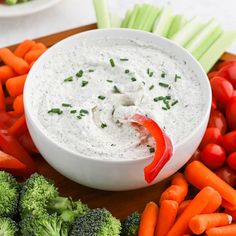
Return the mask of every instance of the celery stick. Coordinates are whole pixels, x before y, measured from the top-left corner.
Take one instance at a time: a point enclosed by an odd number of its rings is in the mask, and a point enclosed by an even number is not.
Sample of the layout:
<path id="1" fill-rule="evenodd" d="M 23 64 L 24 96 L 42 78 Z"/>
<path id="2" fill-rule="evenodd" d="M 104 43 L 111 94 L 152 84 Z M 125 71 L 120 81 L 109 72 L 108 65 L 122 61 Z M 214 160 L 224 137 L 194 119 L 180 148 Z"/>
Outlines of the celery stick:
<path id="1" fill-rule="evenodd" d="M 182 15 L 178 15 L 174 16 L 174 17 L 168 33 L 167 38 L 170 38 L 176 33 L 187 23 L 187 19 Z"/>
<path id="2" fill-rule="evenodd" d="M 121 27 L 123 28 L 127 28 L 129 20 L 131 16 L 132 11 L 130 10 L 128 10 L 123 21 L 122 20 Z"/>
<path id="3" fill-rule="evenodd" d="M 208 38 L 206 38 L 200 47 L 195 49 L 194 51 L 193 49 L 192 55 L 197 59 L 199 59 L 208 49 L 221 35 L 222 33 L 222 29 L 219 27 L 217 27 Z"/>
<path id="4" fill-rule="evenodd" d="M 154 33 L 158 35 L 162 35 L 160 36 L 166 37 L 168 33 L 169 29 L 173 19 L 173 13 L 171 9 L 165 6 L 160 14 L 158 22 L 154 27 L 153 33 Z"/>
<path id="5" fill-rule="evenodd" d="M 142 26 L 142 28 L 141 29 L 145 31 L 151 32 L 153 28 L 155 22 L 161 11 L 161 10 L 155 7 L 152 7 L 152 8 L 149 15 L 147 19 Z"/>
<path id="6" fill-rule="evenodd" d="M 203 28 L 203 24 L 198 18 L 194 17 L 194 18 L 184 25 L 182 29 L 172 36 L 170 39 L 174 41 L 178 44 L 182 46 L 185 46 L 199 31 Z"/>
<path id="7" fill-rule="evenodd" d="M 93 0 L 93 2 L 96 14 L 97 22 L 98 29 L 99 28 L 109 28 L 111 26 L 110 21 L 109 11 L 108 7 L 107 0 Z"/>
<path id="8" fill-rule="evenodd" d="M 141 23 L 145 12 L 148 7 L 148 4 L 143 4 L 140 9 L 138 14 L 137 15 L 136 20 L 135 18 L 135 22 L 132 28 L 137 29 L 138 29 L 138 28 Z"/>
<path id="9" fill-rule="evenodd" d="M 137 15 L 139 14 L 140 10 L 140 5 L 136 4 L 133 11 L 132 11 L 130 19 L 128 23 L 127 29 L 128 28 L 133 28 L 133 27 L 135 23 L 136 18 L 137 20 Z"/>
<path id="10" fill-rule="evenodd" d="M 147 19 L 150 14 L 150 12 L 151 12 L 153 7 L 151 5 L 147 5 L 147 7 L 145 7 L 143 11 L 142 20 L 141 20 L 139 25 L 137 25 L 137 29 L 142 29 L 143 26 L 147 20 Z"/>
<path id="11" fill-rule="evenodd" d="M 121 17 L 120 17 L 117 15 L 113 13 L 114 14 L 110 14 L 110 20 L 112 29 L 113 28 L 120 28 L 122 21 Z"/>
<path id="12" fill-rule="evenodd" d="M 236 38 L 236 31 L 226 31 L 228 32 L 224 32 L 212 45 L 202 57 L 200 57 L 199 61 L 200 63 L 203 67 L 206 73 L 208 73 L 210 70 L 218 60 L 225 51 L 233 42 Z"/>

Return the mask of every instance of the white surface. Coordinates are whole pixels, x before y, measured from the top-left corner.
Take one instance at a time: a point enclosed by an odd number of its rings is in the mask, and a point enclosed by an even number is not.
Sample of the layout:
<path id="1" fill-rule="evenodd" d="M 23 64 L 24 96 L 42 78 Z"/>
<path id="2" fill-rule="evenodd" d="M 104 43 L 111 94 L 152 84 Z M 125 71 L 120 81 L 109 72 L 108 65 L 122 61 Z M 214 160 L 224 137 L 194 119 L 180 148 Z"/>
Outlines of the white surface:
<path id="1" fill-rule="evenodd" d="M 3 18 L 3 17 L 6 18 L 11 17 L 22 16 L 35 13 L 43 10 L 49 8 L 60 1 L 62 0 L 49 0 L 51 1 L 45 0 L 33 0 L 35 1 L 30 1 L 26 3 L 22 4 L 17 4 L 10 6 L 6 4 L 0 4 L 0 17 Z"/>
<path id="2" fill-rule="evenodd" d="M 34 65 L 30 71 L 27 79 L 24 91 L 24 100 L 27 123 L 29 130 L 35 144 L 40 152 L 48 162 L 54 168 L 67 177 L 77 182 L 90 187 L 107 190 L 126 190 L 139 188 L 147 186 L 143 174 L 143 168 L 152 162 L 152 157 L 144 158 L 136 160 L 103 160 L 87 158 L 59 145 L 50 137 L 45 132 L 42 125 L 38 119 L 34 114 L 33 104 L 31 97 L 33 92 L 37 87 L 40 72 L 54 54 L 55 56 L 62 46 L 64 50 L 68 50 L 72 47 L 81 43 L 80 39 L 89 38 L 97 39 L 110 38 L 125 38 L 129 39 L 138 38 L 143 44 L 154 44 L 162 48 L 164 52 L 172 54 L 181 61 L 187 61 L 190 68 L 191 68 L 201 84 L 203 97 L 202 98 L 205 105 L 203 112 L 202 119 L 192 133 L 174 147 L 175 152 L 169 161 L 162 170 L 152 184 L 156 183 L 170 176 L 185 164 L 194 152 L 199 144 L 205 131 L 209 116 L 211 105 L 211 91 L 209 81 L 205 73 L 199 63 L 185 50 L 168 40 L 149 33 L 138 31 L 114 29 L 110 30 L 104 30 L 90 31 L 73 36 L 55 45 L 45 52 Z"/>
<path id="3" fill-rule="evenodd" d="M 35 38 L 72 28 L 95 22 L 95 16 L 92 3 L 92 0 L 63 0 L 62 2 L 47 10 L 27 16 L 21 17 L 17 17 L 13 19 L 0 19 L 0 47 L 17 43 L 27 38 Z M 178 13 L 184 14 L 190 17 L 196 15 L 209 19 L 211 17 L 215 17 L 221 23 L 224 28 L 236 29 L 236 0 L 226 0 L 222 1 L 218 0 L 195 0 L 197 1 L 189 0 L 109 0 L 111 10 L 117 14 L 123 15 L 125 11 L 136 3 L 149 2 L 159 6 L 166 4 L 170 5 Z M 230 51 L 236 53 L 236 42 Z M 51 1 L 53 0 L 46 0 Z"/>

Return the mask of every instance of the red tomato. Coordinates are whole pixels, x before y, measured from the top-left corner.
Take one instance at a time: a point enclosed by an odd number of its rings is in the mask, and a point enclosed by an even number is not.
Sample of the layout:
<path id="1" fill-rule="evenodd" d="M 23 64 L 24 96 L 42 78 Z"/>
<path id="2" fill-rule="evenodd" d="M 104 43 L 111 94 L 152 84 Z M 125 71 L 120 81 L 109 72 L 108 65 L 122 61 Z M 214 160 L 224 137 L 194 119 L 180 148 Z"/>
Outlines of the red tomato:
<path id="1" fill-rule="evenodd" d="M 208 127 L 215 127 L 219 129 L 222 134 L 226 134 L 225 133 L 227 129 L 227 125 L 226 120 L 224 116 L 220 111 L 216 110 L 212 110 L 211 113 L 210 118 L 208 123 Z"/>
<path id="2" fill-rule="evenodd" d="M 234 64 L 225 65 L 227 66 L 222 67 L 218 73 L 216 74 L 219 76 L 221 76 L 228 80 L 233 86 L 235 89 L 236 87 L 236 63 L 232 63 Z"/>
<path id="3" fill-rule="evenodd" d="M 208 76 L 209 80 L 213 78 L 213 77 L 218 75 L 218 71 L 213 71 L 209 73 L 208 72 Z"/>
<path id="4" fill-rule="evenodd" d="M 232 152 L 234 153 L 231 153 L 228 157 L 227 161 L 228 165 L 231 169 L 236 170 L 236 152 Z"/>
<path id="5" fill-rule="evenodd" d="M 207 144 L 212 143 L 221 145 L 222 143 L 222 135 L 219 129 L 218 128 L 210 127 L 212 128 L 207 128 L 207 129 L 200 144 L 199 148 L 200 150 L 204 148 Z"/>
<path id="6" fill-rule="evenodd" d="M 225 166 L 221 168 L 215 172 L 215 174 L 225 181 L 227 183 L 233 187 L 235 187 L 236 185 L 236 172 L 228 167 L 226 166 Z"/>
<path id="7" fill-rule="evenodd" d="M 210 143 L 211 144 L 207 144 L 203 149 L 201 153 L 201 159 L 204 164 L 211 169 L 217 169 L 221 167 L 224 163 L 226 159 L 226 154 L 223 148 L 220 146 L 219 145 Z"/>
<path id="8" fill-rule="evenodd" d="M 223 147 L 225 148 L 226 152 L 231 153 L 236 152 L 236 131 L 231 131 L 233 132 L 230 132 L 223 136 Z"/>
<path id="9" fill-rule="evenodd" d="M 212 102 L 211 109 L 215 110 L 216 108 L 217 110 L 217 105 L 216 100 L 213 96 L 212 98 Z"/>
<path id="10" fill-rule="evenodd" d="M 221 63 L 216 66 L 216 69 L 219 70 L 226 66 L 234 64 L 236 64 L 236 60 L 231 60 L 233 61 L 225 61 Z"/>
<path id="11" fill-rule="evenodd" d="M 224 78 L 219 76 L 214 76 L 210 81 L 211 86 L 213 95 L 219 102 L 224 102 L 224 103 L 228 101 L 231 97 L 233 93 L 233 89 L 234 90 L 232 85 L 229 81 Z"/>
<path id="12" fill-rule="evenodd" d="M 228 103 L 226 109 L 226 117 L 228 125 L 231 130 L 236 130 L 236 96 L 235 96 L 231 98 Z"/>

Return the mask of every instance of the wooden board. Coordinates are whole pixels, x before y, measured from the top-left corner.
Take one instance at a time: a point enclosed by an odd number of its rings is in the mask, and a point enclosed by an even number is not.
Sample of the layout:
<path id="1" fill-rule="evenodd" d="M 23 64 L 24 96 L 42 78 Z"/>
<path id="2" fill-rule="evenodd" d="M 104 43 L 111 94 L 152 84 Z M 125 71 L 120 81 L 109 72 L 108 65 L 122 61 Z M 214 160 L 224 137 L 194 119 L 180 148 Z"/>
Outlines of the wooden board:
<path id="1" fill-rule="evenodd" d="M 38 172 L 49 178 L 54 180 L 59 189 L 60 193 L 65 196 L 70 196 L 74 199 L 81 199 L 85 203 L 87 203 L 89 207 L 93 208 L 100 207 L 104 207 L 111 211 L 113 215 L 119 218 L 124 218 L 133 211 L 137 210 L 141 212 L 148 201 L 154 201 L 158 202 L 160 195 L 164 189 L 168 186 L 169 181 L 167 180 L 153 186 L 147 188 L 131 191 L 116 192 L 102 191 L 89 188 L 78 184 L 66 178 L 60 174 L 50 166 L 46 162 L 42 157 L 37 157 L 36 160 L 38 167 Z M 36 39 L 36 41 L 44 43 L 45 45 L 49 47 L 61 40 L 72 35 L 89 30 L 96 29 L 96 24 L 92 24 L 86 26 L 58 33 L 48 36 Z M 236 56 L 228 53 L 225 53 L 222 58 L 222 60 L 229 60 L 236 59 Z M 18 45 L 14 45 L 9 48 L 13 49 Z"/>

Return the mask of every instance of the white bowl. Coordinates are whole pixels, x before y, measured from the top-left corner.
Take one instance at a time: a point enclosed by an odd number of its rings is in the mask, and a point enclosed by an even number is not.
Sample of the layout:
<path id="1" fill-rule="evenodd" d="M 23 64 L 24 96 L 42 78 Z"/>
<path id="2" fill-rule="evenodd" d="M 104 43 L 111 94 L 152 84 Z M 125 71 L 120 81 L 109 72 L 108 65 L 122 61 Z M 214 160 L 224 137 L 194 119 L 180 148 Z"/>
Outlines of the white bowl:
<path id="1" fill-rule="evenodd" d="M 81 39 L 89 37 L 95 38 L 112 37 L 116 38 L 119 37 L 130 39 L 137 39 L 142 42 L 156 44 L 165 51 L 177 56 L 181 60 L 187 61 L 188 65 L 193 71 L 199 79 L 202 89 L 203 96 L 202 98 L 205 104 L 202 119 L 189 136 L 184 139 L 174 147 L 175 151 L 171 159 L 161 171 L 152 184 L 159 182 L 170 176 L 182 167 L 187 162 L 198 146 L 203 136 L 209 118 L 211 103 L 211 91 L 207 76 L 200 65 L 187 51 L 168 40 L 150 33 L 135 30 L 121 29 L 106 29 L 104 30 L 95 30 L 77 34 L 62 41 L 52 47 L 35 63 L 28 76 L 25 87 L 24 94 L 25 113 L 29 130 L 33 140 L 40 152 L 49 164 L 62 174 L 78 183 L 94 188 L 106 190 L 128 190 L 140 188 L 149 186 L 144 179 L 144 174 L 143 170 L 152 160 L 152 158 L 146 158 L 134 160 L 101 160 L 83 157 L 76 153 L 65 149 L 53 140 L 43 131 L 42 126 L 36 117 L 32 115 L 32 105 L 30 101 L 32 92 L 34 88 L 35 75 L 42 69 L 42 65 L 46 62 L 48 57 L 62 47 L 67 48 L 72 45 L 78 44 Z"/>

